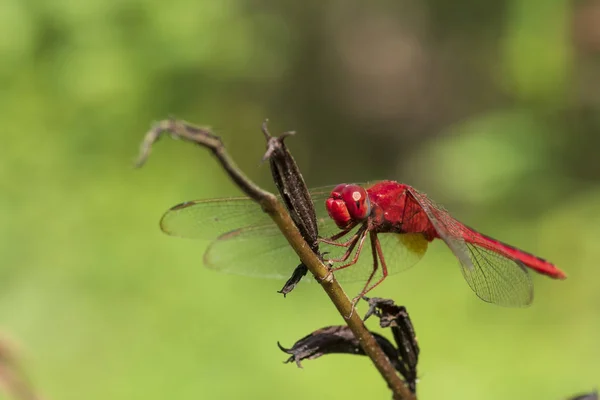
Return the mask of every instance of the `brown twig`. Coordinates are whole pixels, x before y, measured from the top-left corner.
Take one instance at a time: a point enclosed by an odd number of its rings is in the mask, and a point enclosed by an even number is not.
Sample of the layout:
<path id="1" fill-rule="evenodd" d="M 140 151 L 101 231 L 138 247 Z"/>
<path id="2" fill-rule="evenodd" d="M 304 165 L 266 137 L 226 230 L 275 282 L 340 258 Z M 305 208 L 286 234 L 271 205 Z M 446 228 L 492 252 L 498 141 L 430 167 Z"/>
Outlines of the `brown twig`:
<path id="1" fill-rule="evenodd" d="M 0 338 L 0 388 L 5 390 L 10 396 L 16 400 L 41 400 L 41 398 L 37 395 L 20 362 L 16 351 L 13 345 L 4 338 Z"/>
<path id="2" fill-rule="evenodd" d="M 220 138 L 208 130 L 196 127 L 182 121 L 174 120 L 164 120 L 157 123 L 146 135 L 141 147 L 137 167 L 143 165 L 150 153 L 152 145 L 160 138 L 163 133 L 169 133 L 171 136 L 189 141 L 211 150 L 230 177 L 243 192 L 258 203 L 277 225 L 301 260 L 320 283 L 360 343 L 365 352 L 370 358 L 392 391 L 395 399 L 414 399 L 413 395 L 400 378 L 394 368 L 356 312 L 353 312 L 353 306 L 340 285 L 330 272 L 328 267 L 324 265 L 303 238 L 284 206 L 278 201 L 276 196 L 260 188 L 244 175 L 229 156 Z"/>

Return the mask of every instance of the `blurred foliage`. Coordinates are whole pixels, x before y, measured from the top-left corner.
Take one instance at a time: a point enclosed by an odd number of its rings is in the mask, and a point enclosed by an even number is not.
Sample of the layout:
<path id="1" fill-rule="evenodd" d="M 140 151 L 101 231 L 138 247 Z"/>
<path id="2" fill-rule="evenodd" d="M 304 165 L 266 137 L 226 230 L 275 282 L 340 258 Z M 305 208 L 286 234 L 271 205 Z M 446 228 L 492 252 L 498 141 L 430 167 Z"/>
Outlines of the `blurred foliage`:
<path id="1" fill-rule="evenodd" d="M 528 310 L 504 309 L 479 302 L 464 283 L 452 255 L 441 245 L 434 245 L 418 267 L 389 279 L 374 293 L 408 306 L 422 347 L 420 392 L 423 398 L 501 399 L 510 398 L 558 399 L 597 386 L 599 373 L 600 292 L 598 288 L 600 221 L 600 2 L 596 0 L 563 1 L 521 0 L 447 2 L 439 0 L 293 2 L 228 0 L 224 1 L 5 1 L 0 2 L 0 115 L 4 125 L 0 150 L 0 254 L 0 330 L 27 350 L 25 363 L 39 391 L 50 399 L 387 398 L 385 385 L 367 360 L 336 355 L 305 364 L 302 371 L 286 364 L 275 342 L 289 345 L 306 332 L 341 321 L 317 285 L 302 285 L 285 300 L 275 293 L 282 283 L 217 274 L 200 266 L 205 243 L 170 239 L 160 233 L 156 223 L 164 209 L 183 200 L 239 194 L 205 151 L 169 141 L 159 144 L 144 170 L 131 169 L 140 139 L 152 121 L 172 115 L 200 124 L 209 124 L 222 135 L 240 166 L 261 184 L 269 185 L 268 167 L 259 163 L 264 145 L 259 129 L 262 118 L 271 117 L 271 131 L 294 129 L 300 133 L 288 142 L 310 186 L 387 178 L 405 182 L 427 192 L 467 224 L 554 261 L 570 275 L 568 281 L 558 282 L 536 276 L 536 301 Z M 349 294 L 357 292 L 361 285 L 348 285 Z"/>

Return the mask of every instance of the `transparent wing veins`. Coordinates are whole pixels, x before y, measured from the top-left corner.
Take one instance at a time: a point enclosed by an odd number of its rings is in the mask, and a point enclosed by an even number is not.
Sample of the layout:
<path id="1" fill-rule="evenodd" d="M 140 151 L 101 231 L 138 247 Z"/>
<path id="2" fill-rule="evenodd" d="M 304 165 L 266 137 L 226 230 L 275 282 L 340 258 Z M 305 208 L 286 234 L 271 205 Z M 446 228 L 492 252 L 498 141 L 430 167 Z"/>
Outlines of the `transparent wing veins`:
<path id="1" fill-rule="evenodd" d="M 437 205 L 425 195 L 413 189 L 409 189 L 409 193 L 421 206 L 439 236 L 448 246 L 460 262 L 463 275 L 468 284 L 478 297 L 485 301 L 503 306 L 516 307 L 529 305 L 533 299 L 533 289 L 530 276 L 524 265 L 519 261 L 478 244 L 472 230 L 463 225 L 455 219 L 442 207 Z"/>

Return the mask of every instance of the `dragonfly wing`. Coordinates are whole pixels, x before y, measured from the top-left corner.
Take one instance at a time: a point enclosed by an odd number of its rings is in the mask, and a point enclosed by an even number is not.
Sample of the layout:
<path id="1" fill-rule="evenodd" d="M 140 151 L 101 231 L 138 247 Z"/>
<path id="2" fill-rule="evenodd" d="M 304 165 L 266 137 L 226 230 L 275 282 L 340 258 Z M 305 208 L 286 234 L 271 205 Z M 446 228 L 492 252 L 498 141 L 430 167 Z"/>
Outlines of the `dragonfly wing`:
<path id="1" fill-rule="evenodd" d="M 269 224 L 236 229 L 221 235 L 209 245 L 204 255 L 203 262 L 208 268 L 231 274 L 279 279 L 287 279 L 299 261 L 298 257 L 275 225 Z M 408 268 L 417 263 L 426 251 L 428 242 L 421 234 L 378 234 L 384 255 L 389 274 L 394 274 Z M 362 252 L 359 256 L 356 264 L 344 269 L 335 272 L 336 279 L 342 282 L 366 282 L 373 269 L 373 259 L 371 255 L 371 246 L 367 235 Z M 320 250 L 325 254 L 325 258 L 339 258 L 345 253 L 346 248 L 321 243 Z M 382 272 L 380 264 L 375 278 L 380 277 Z M 349 260 L 357 253 L 355 248 Z"/>
<path id="2" fill-rule="evenodd" d="M 530 276 L 526 268 L 520 261 L 508 258 L 500 254 L 472 243 L 466 244 L 474 268 L 466 268 L 463 264 L 462 273 L 471 288 L 484 301 L 510 307 L 519 307 L 531 304 L 533 297 L 533 288 Z"/>
<path id="3" fill-rule="evenodd" d="M 436 204 L 424 194 L 409 188 L 409 193 L 426 214 L 439 237 L 445 242 L 460 262 L 463 275 L 468 284 L 478 297 L 485 301 L 503 306 L 516 307 L 530 305 L 533 299 L 533 289 L 530 277 L 527 270 L 521 262 L 483 247 L 468 240 L 472 231 L 454 218 L 442 207 Z"/>
<path id="4" fill-rule="evenodd" d="M 241 275 L 287 279 L 298 264 L 299 259 L 284 237 L 268 215 L 261 210 L 260 206 L 248 197 L 231 198 L 190 201 L 174 206 L 163 215 L 160 225 L 162 230 L 169 235 L 187 238 L 211 240 L 203 259 L 207 267 L 224 272 Z M 320 234 L 336 233 L 339 229 L 329 217 L 325 208 L 325 201 L 334 186 L 310 190 L 315 207 Z"/>
<path id="5" fill-rule="evenodd" d="M 167 211 L 160 220 L 160 228 L 169 235 L 186 238 L 212 240 L 219 235 L 241 227 L 250 226 L 260 226 L 268 224 L 271 220 L 266 213 L 262 212 L 259 205 L 247 197 L 188 201 L 174 206 Z"/>
<path id="6" fill-rule="evenodd" d="M 288 279 L 299 262 L 298 257 L 279 230 L 273 223 L 260 226 L 253 226 L 232 230 L 221 235 L 208 246 L 203 258 L 203 262 L 206 267 L 223 272 L 239 275 L 278 279 Z M 369 241 L 367 236 L 364 251 L 357 264 L 345 269 L 335 272 L 336 279 L 342 282 L 365 282 L 372 270 L 373 266 Z M 386 234 L 381 236 L 382 247 L 392 255 L 396 255 L 398 251 L 399 240 L 398 235 Z M 320 251 L 326 254 L 326 258 L 337 258 L 344 254 L 346 248 L 321 243 Z M 392 258 L 392 264 L 394 268 L 396 258 Z M 398 272 L 399 269 L 392 268 L 392 272 Z"/>
<path id="7" fill-rule="evenodd" d="M 237 229 L 223 234 L 211 243 L 204 254 L 203 261 L 206 267 L 223 272 L 239 275 L 278 279 L 288 279 L 299 262 L 298 257 L 278 228 L 273 224 L 247 227 Z"/>
<path id="8" fill-rule="evenodd" d="M 261 210 L 260 206 L 248 197 L 229 198 L 188 201 L 171 207 L 163 216 L 160 222 L 161 229 L 167 234 L 184 238 L 213 240 L 221 234 L 241 228 L 274 224 L 269 216 Z M 333 186 L 310 190 L 320 227 L 328 232 L 334 229 L 339 230 L 328 216 L 325 206 L 325 201 L 331 192 Z"/>
<path id="9" fill-rule="evenodd" d="M 412 196 L 414 203 L 406 206 L 409 208 L 419 209 L 423 210 L 438 234 L 459 260 L 461 264 L 468 268 L 472 269 L 473 265 L 463 235 L 462 225 L 457 221 L 442 207 L 436 204 L 425 195 L 413 189 L 408 190 L 411 196 L 407 196 L 407 201 Z"/>

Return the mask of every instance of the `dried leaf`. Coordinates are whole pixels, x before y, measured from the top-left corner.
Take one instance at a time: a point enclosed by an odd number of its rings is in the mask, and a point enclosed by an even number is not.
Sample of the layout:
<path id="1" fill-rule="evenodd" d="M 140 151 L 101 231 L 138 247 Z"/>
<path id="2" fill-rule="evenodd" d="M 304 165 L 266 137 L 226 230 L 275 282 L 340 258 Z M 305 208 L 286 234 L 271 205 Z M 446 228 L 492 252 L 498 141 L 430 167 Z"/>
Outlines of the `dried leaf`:
<path id="1" fill-rule="evenodd" d="M 364 351 L 348 326 L 330 326 L 315 331 L 299 340 L 290 349 L 284 348 L 278 341 L 278 345 L 281 350 L 292 356 L 285 363 L 294 362 L 302 368 L 301 361 L 315 359 L 326 354 L 352 354 L 365 355 Z M 399 363 L 397 351 L 391 342 L 386 338 L 376 333 L 371 332 L 374 336 L 377 342 L 396 369 Z"/>
<path id="2" fill-rule="evenodd" d="M 310 194 L 302 175 L 294 159 L 284 143 L 285 138 L 295 133 L 287 131 L 278 137 L 272 137 L 268 131 L 266 121 L 261 128 L 267 140 L 267 150 L 263 157 L 263 161 L 268 159 L 275 184 L 291 217 L 301 234 L 315 254 L 319 255 L 318 240 L 318 228 L 316 214 Z M 304 264 L 300 264 L 279 292 L 285 295 L 291 292 L 306 274 L 308 269 Z"/>
<path id="3" fill-rule="evenodd" d="M 284 297 L 295 288 L 302 278 L 307 274 L 308 270 L 307 266 L 302 263 L 297 266 L 292 275 L 286 282 L 283 287 L 278 293 L 284 294 Z"/>
<path id="4" fill-rule="evenodd" d="M 582 394 L 575 395 L 574 397 L 571 397 L 567 400 L 598 400 L 599 398 L 597 390 L 594 390 L 593 392 Z"/>
<path id="5" fill-rule="evenodd" d="M 369 304 L 369 309 L 364 318 L 365 321 L 372 315 L 376 315 L 380 320 L 380 327 L 385 328 L 390 327 L 395 341 L 398 347 L 397 349 L 399 356 L 401 366 L 399 371 L 406 380 L 411 390 L 415 393 L 417 378 L 417 367 L 419 354 L 420 350 L 414 329 L 408 313 L 405 307 L 396 305 L 392 299 L 372 298 L 363 297 Z"/>

